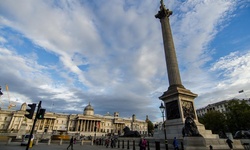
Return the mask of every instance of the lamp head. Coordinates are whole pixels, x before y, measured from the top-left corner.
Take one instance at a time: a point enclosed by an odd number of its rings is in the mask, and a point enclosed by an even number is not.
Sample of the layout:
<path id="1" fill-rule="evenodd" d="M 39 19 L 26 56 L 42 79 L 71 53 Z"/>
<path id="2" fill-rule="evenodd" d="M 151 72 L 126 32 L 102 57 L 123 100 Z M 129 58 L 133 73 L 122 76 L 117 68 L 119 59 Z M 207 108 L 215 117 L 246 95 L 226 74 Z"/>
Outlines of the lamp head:
<path id="1" fill-rule="evenodd" d="M 164 113 L 165 109 L 164 105 L 163 104 L 162 102 L 160 107 L 159 107 L 162 113 Z"/>

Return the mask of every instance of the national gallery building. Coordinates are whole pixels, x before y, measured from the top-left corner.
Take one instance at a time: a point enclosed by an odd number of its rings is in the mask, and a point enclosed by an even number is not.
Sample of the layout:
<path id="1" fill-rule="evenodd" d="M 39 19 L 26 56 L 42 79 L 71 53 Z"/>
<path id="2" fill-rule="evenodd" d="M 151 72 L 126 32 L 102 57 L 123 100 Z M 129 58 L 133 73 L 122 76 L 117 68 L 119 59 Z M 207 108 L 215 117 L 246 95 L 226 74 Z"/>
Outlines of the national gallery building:
<path id="1" fill-rule="evenodd" d="M 103 136 L 108 134 L 123 135 L 123 130 L 126 126 L 130 128 L 131 131 L 138 131 L 142 135 L 146 135 L 148 130 L 147 123 L 146 121 L 136 119 L 136 117 L 134 114 L 129 118 L 123 118 L 119 117 L 119 113 L 115 111 L 113 115 L 108 113 L 104 115 L 95 115 L 93 107 L 89 103 L 84 109 L 83 114 L 67 114 L 46 112 L 43 120 L 37 120 L 34 130 L 34 133 L 41 134 L 41 133 L 56 134 L 75 134 L 89 136 L 89 135 L 94 136 L 95 134 L 98 136 Z M 35 117 L 33 117 L 33 120 L 27 119 L 24 115 L 26 112 L 27 103 L 23 103 L 20 110 L 0 110 L 0 132 L 5 133 L 16 133 L 22 135 L 31 131 L 33 123 Z"/>

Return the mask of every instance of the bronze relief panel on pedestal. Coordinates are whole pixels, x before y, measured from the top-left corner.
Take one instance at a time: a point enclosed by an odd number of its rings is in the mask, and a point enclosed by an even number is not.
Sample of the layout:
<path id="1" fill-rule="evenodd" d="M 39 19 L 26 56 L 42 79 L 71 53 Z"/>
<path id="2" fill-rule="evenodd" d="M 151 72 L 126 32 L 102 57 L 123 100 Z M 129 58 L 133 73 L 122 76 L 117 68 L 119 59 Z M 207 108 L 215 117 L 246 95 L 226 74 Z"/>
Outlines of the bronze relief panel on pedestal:
<path id="1" fill-rule="evenodd" d="M 193 103 L 189 101 L 182 100 L 182 107 L 184 118 L 187 118 L 188 116 L 194 119 L 196 119 L 194 110 Z"/>
<path id="2" fill-rule="evenodd" d="M 165 104 L 166 109 L 167 113 L 166 116 L 167 114 L 167 120 L 177 119 L 180 118 L 180 114 L 178 105 L 178 101 L 176 100 L 166 103 Z"/>

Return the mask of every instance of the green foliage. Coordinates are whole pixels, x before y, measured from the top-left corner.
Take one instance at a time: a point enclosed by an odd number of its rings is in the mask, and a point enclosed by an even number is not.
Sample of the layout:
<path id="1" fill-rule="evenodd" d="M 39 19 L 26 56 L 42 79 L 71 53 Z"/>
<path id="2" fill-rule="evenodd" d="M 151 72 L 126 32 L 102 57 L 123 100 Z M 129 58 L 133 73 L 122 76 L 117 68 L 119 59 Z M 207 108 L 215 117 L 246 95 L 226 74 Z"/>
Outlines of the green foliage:
<path id="1" fill-rule="evenodd" d="M 213 133 L 219 133 L 221 131 L 225 131 L 226 124 L 224 123 L 226 123 L 226 119 L 224 115 L 224 114 L 221 113 L 217 111 L 209 111 L 209 112 L 204 115 L 204 116 L 199 118 L 200 123 L 204 124 L 206 129 L 212 130 Z"/>
<path id="2" fill-rule="evenodd" d="M 250 106 L 245 102 L 247 101 L 241 100 L 242 101 L 236 100 L 232 100 L 228 102 L 227 107 L 227 111 L 226 115 L 227 119 L 227 124 L 230 131 L 234 133 L 235 132 L 239 130 L 249 130 L 250 128 Z"/>
<path id="3" fill-rule="evenodd" d="M 148 120 L 147 124 L 148 122 L 148 133 L 153 133 L 154 127 L 153 123 L 149 120 Z"/>
<path id="4" fill-rule="evenodd" d="M 213 133 L 218 133 L 221 131 L 225 131 L 234 133 L 239 130 L 249 130 L 250 128 L 250 106 L 243 100 L 232 100 L 228 102 L 226 106 L 226 113 L 224 113 L 224 114 L 217 111 L 210 111 L 203 116 L 199 118 L 199 122 L 205 125 L 206 129 L 208 129 L 212 130 Z"/>

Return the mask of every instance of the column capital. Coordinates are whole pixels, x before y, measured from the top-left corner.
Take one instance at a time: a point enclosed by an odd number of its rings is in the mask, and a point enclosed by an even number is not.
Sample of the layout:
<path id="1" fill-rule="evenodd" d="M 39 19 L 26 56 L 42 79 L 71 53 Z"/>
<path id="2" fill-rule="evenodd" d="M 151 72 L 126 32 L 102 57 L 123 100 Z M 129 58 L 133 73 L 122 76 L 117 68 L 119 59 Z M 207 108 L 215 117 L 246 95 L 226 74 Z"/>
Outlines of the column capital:
<path id="1" fill-rule="evenodd" d="M 163 1 L 164 0 L 161 0 L 160 4 L 161 3 L 160 9 L 156 15 L 154 16 L 157 18 L 162 19 L 166 17 L 170 17 L 168 16 L 172 15 L 172 10 L 171 12 L 168 8 L 167 10 L 163 2 Z"/>

